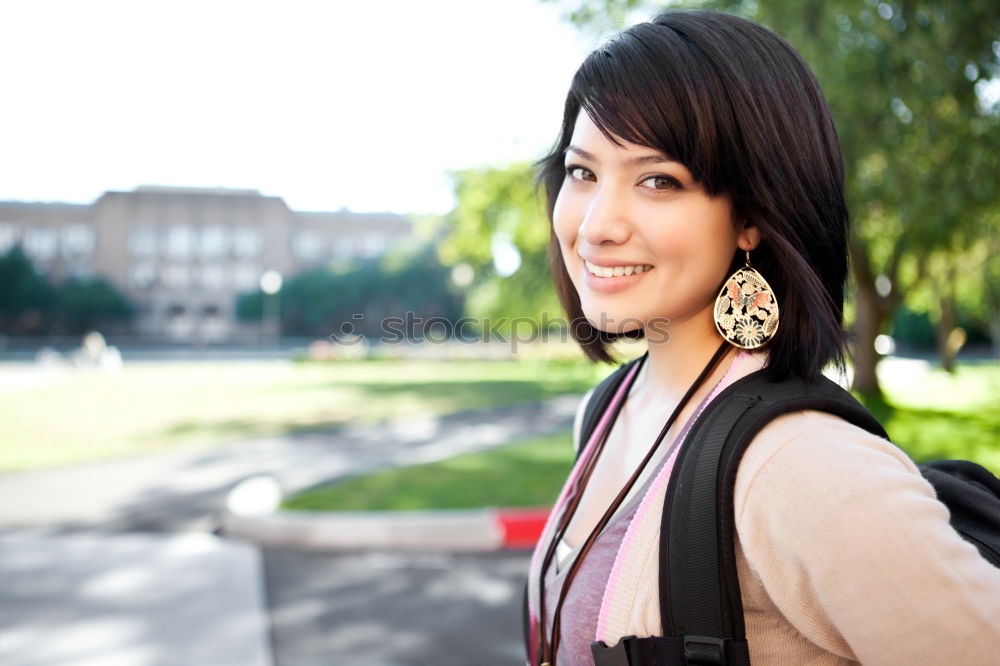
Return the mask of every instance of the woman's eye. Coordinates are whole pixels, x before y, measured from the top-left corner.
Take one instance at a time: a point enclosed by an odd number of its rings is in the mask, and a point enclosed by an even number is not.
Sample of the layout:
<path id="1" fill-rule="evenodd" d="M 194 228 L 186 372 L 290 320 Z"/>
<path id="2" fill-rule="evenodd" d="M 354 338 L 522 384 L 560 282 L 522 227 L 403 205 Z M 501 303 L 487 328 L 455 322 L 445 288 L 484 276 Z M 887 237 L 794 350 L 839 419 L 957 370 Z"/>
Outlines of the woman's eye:
<path id="1" fill-rule="evenodd" d="M 645 187 L 655 190 L 667 190 L 680 189 L 681 185 L 679 181 L 673 177 L 661 175 L 654 176 L 651 176 L 643 180 L 641 184 Z"/>
<path id="2" fill-rule="evenodd" d="M 574 180 L 594 180 L 594 175 L 590 170 L 580 166 L 572 165 L 566 167 L 566 173 L 568 177 Z"/>

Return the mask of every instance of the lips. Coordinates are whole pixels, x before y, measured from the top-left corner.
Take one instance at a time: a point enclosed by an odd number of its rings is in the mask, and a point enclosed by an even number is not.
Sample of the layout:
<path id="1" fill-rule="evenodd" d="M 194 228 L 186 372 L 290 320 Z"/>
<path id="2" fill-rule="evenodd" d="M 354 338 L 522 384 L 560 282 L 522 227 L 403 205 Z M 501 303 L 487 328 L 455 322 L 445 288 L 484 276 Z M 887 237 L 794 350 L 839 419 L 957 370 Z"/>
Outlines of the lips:
<path id="1" fill-rule="evenodd" d="M 589 273 L 600 278 L 608 278 L 626 276 L 630 276 L 636 274 L 640 274 L 653 268 L 650 264 L 626 264 L 611 266 L 601 266 L 586 260 L 584 262 Z"/>
<path id="2" fill-rule="evenodd" d="M 606 266 L 601 266 L 587 260 L 582 271 L 585 285 L 593 292 L 612 294 L 628 289 L 634 284 L 644 279 L 653 268 L 650 264 L 625 264 Z"/>

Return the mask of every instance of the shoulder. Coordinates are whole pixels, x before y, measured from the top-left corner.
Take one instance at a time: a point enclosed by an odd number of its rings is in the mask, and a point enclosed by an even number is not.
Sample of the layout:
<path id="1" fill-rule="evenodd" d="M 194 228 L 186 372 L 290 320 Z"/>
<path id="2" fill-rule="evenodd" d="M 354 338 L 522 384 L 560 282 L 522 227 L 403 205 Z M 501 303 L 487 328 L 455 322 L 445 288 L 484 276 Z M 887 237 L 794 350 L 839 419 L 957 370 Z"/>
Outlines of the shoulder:
<path id="1" fill-rule="evenodd" d="M 596 387 L 588 390 L 581 400 L 578 406 L 574 417 L 573 426 L 573 434 L 572 434 L 574 450 L 580 451 L 584 443 L 580 441 L 581 437 L 584 418 L 588 404 L 595 391 Z"/>
<path id="2" fill-rule="evenodd" d="M 878 469 L 898 470 L 919 475 L 919 471 L 908 455 L 893 443 L 852 424 L 837 416 L 819 411 L 807 410 L 785 414 L 773 420 L 758 433 L 744 455 L 739 472 L 739 479 L 746 483 L 762 473 L 789 472 L 808 472 L 825 476 L 842 470 L 846 467 L 866 466 L 876 462 Z"/>
<path id="3" fill-rule="evenodd" d="M 739 467 L 735 491 L 737 519 L 750 503 L 766 505 L 793 501 L 800 506 L 819 503 L 826 507 L 832 493 L 837 497 L 840 510 L 851 507 L 843 504 L 846 499 L 874 494 L 881 495 L 902 483 L 911 491 L 935 500 L 934 490 L 923 479 L 919 471 L 908 455 L 891 442 L 831 414 L 808 410 L 782 415 L 763 428 L 750 445 Z"/>
<path id="4" fill-rule="evenodd" d="M 803 411 L 778 417 L 754 438 L 738 471 L 735 498 L 737 534 L 747 565 L 781 615 L 808 639 L 826 649 L 866 663 L 979 663 L 1000 644 L 1000 628 L 994 622 L 1000 611 L 1000 574 L 950 527 L 948 511 L 912 461 L 892 443 L 825 413 Z M 957 648 L 961 654 L 951 661 L 946 655 Z"/>

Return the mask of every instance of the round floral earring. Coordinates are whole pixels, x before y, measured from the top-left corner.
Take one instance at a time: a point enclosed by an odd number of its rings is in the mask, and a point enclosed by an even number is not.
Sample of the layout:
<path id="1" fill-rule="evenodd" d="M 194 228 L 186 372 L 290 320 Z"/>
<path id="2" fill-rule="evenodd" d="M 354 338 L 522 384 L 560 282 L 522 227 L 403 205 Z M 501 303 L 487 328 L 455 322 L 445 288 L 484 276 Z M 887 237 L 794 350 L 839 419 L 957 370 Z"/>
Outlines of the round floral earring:
<path id="1" fill-rule="evenodd" d="M 743 349 L 757 349 L 766 344 L 776 333 L 779 322 L 779 312 L 775 294 L 765 279 L 750 264 L 750 250 L 746 250 L 746 264 L 731 275 L 722 288 L 717 298 L 714 310 L 714 318 L 719 333 L 732 344 Z"/>

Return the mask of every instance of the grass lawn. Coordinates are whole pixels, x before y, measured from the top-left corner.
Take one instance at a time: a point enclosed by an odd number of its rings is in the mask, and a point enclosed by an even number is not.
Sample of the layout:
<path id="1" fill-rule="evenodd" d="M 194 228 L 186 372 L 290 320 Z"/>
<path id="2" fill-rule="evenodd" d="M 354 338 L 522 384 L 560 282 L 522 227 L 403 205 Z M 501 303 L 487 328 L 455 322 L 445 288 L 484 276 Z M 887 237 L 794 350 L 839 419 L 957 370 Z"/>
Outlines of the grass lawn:
<path id="1" fill-rule="evenodd" d="M 49 381 L 9 389 L 11 381 L 0 397 L 0 472 L 142 453 L 182 445 L 211 444 L 253 436 L 329 428 L 349 423 L 372 422 L 414 414 L 438 414 L 502 404 L 542 400 L 561 394 L 585 392 L 601 375 L 601 369 L 581 362 L 555 361 L 490 362 L 486 361 L 342 361 L 327 363 L 262 362 L 144 363 L 127 364 L 119 374 L 68 371 Z M 0 373 L 13 371 L 0 364 Z"/>
<path id="2" fill-rule="evenodd" d="M 969 459 L 979 463 L 1000 475 L 1000 369 L 995 362 L 959 365 L 955 376 L 940 370 L 925 371 L 915 368 L 912 374 L 903 371 L 885 383 L 887 402 L 867 405 L 886 428 L 893 440 L 919 462 L 945 458 Z"/>
<path id="3" fill-rule="evenodd" d="M 521 440 L 483 452 L 465 454 L 434 463 L 391 469 L 337 483 L 330 484 L 297 495 L 286 502 L 284 508 L 298 510 L 407 510 L 493 506 L 543 506 L 553 503 L 572 463 L 569 430 L 545 437 Z"/>
<path id="4" fill-rule="evenodd" d="M 569 431 L 542 438 L 521 441 L 483 452 L 463 455 L 439 462 L 383 471 L 310 490 L 289 499 L 283 506 L 288 509 L 324 511 L 335 510 L 401 510 L 495 506 L 544 506 L 553 502 L 573 460 Z M 905 367 L 883 381 L 888 401 L 871 406 L 894 441 L 919 461 L 946 458 L 971 459 L 1000 474 L 1000 369 L 995 364 L 963 365 L 954 377 L 939 370 L 929 371 L 915 364 L 912 370 Z"/>

